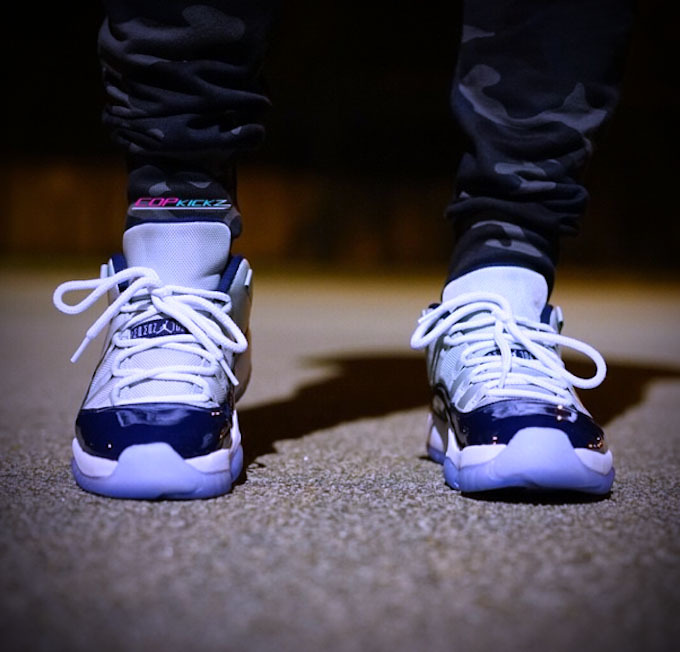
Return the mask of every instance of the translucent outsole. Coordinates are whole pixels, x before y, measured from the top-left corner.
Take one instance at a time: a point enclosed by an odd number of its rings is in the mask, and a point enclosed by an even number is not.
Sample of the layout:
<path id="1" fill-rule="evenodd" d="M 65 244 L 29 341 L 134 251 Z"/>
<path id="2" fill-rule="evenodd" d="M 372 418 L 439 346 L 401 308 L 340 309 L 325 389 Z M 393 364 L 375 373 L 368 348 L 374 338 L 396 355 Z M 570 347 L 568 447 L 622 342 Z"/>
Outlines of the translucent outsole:
<path id="1" fill-rule="evenodd" d="M 102 477 L 95 477 L 87 475 L 80 469 L 74 457 L 71 464 L 73 475 L 78 485 L 87 491 L 101 495 L 118 498 L 155 500 L 160 499 L 170 499 L 183 500 L 215 497 L 229 492 L 242 471 L 243 461 L 243 452 L 240 444 L 231 452 L 229 468 L 208 472 L 200 471 L 185 460 L 168 444 L 159 442 L 148 444 L 130 446 L 123 451 L 112 473 Z"/>
<path id="2" fill-rule="evenodd" d="M 605 474 L 592 469 L 582 462 L 566 435 L 552 429 L 529 429 L 518 433 L 495 457 L 483 463 L 459 466 L 443 452 L 428 444 L 428 453 L 432 459 L 443 465 L 444 477 L 449 486 L 464 493 L 471 493 L 512 488 L 549 491 L 564 490 L 603 495 L 610 491 L 614 480 L 615 473 L 612 467 Z"/>

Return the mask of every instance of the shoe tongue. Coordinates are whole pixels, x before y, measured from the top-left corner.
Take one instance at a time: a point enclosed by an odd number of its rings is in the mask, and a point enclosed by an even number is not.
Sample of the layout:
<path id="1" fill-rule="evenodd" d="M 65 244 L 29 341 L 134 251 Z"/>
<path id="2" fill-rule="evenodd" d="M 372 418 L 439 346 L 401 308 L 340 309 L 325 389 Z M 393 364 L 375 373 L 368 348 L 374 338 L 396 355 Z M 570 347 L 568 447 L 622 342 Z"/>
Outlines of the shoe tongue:
<path id="1" fill-rule="evenodd" d="M 478 269 L 453 280 L 445 286 L 442 297 L 443 302 L 469 292 L 486 292 L 500 295 L 509 302 L 514 318 L 523 318 L 532 322 L 541 322 L 540 316 L 548 300 L 548 287 L 545 278 L 537 272 L 524 268 L 508 266 L 497 266 Z M 536 384 L 518 380 L 522 376 L 513 376 L 511 383 L 513 389 L 522 389 L 550 395 L 550 391 Z M 513 358 L 531 359 L 535 357 L 520 345 L 512 343 L 511 352 Z M 545 377 L 545 373 L 522 364 L 519 369 L 523 376 Z M 488 350 L 479 352 L 481 355 L 500 356 L 500 351 L 496 343 L 490 338 Z M 498 400 L 495 396 L 488 395 L 478 405 L 486 404 Z M 515 370 L 514 363 L 511 370 Z"/>
<path id="2" fill-rule="evenodd" d="M 442 299 L 445 302 L 462 294 L 472 292 L 487 292 L 501 295 L 510 303 L 514 316 L 538 322 L 548 299 L 548 288 L 546 280 L 541 274 L 525 268 L 508 266 L 485 267 L 468 273 L 448 283 L 443 290 Z"/>
<path id="3" fill-rule="evenodd" d="M 136 225 L 128 229 L 123 236 L 123 249 L 128 266 L 142 266 L 152 268 L 165 284 L 205 290 L 215 290 L 227 265 L 230 251 L 231 234 L 227 225 L 220 222 L 197 222 L 168 223 L 148 222 Z M 122 395 L 126 400 L 154 398 L 161 402 L 169 396 L 198 394 L 199 388 L 189 381 L 149 379 L 126 388 Z M 201 366 L 206 361 L 196 354 L 186 351 L 152 347 L 134 355 L 130 360 L 131 365 L 145 370 L 170 365 L 191 366 Z M 136 338 L 153 338 L 185 332 L 184 328 L 166 315 L 161 314 L 135 326 L 130 335 Z"/>
<path id="4" fill-rule="evenodd" d="M 221 222 L 196 222 L 163 223 L 149 222 L 133 226 L 126 231 L 123 238 L 123 250 L 128 266 L 141 266 L 153 268 L 165 284 L 208 290 L 216 290 L 229 258 L 231 239 L 231 233 L 227 225 Z"/>

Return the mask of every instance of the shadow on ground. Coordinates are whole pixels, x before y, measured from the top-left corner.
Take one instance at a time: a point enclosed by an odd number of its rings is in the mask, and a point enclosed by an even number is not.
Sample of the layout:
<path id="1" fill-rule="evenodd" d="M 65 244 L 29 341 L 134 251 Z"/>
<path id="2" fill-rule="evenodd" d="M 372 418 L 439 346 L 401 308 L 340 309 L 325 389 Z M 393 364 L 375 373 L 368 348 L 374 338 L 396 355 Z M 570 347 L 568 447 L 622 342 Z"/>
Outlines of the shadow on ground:
<path id="1" fill-rule="evenodd" d="M 330 367 L 335 373 L 318 382 L 301 387 L 292 397 L 239 411 L 239 419 L 242 431 L 248 433 L 245 464 L 249 465 L 262 455 L 275 452 L 274 443 L 279 440 L 299 438 L 316 431 L 333 427 L 342 423 L 359 419 L 380 417 L 395 412 L 426 406 L 430 402 L 423 357 L 410 355 L 362 355 L 355 356 L 309 359 L 309 365 Z M 585 392 L 585 402 L 600 424 L 606 425 L 625 410 L 641 401 L 647 385 L 653 380 L 669 378 L 680 378 L 680 370 L 627 363 L 610 362 L 607 379 L 599 388 Z M 593 370 L 585 363 L 568 360 L 568 368 L 577 375 L 588 376 Z"/>

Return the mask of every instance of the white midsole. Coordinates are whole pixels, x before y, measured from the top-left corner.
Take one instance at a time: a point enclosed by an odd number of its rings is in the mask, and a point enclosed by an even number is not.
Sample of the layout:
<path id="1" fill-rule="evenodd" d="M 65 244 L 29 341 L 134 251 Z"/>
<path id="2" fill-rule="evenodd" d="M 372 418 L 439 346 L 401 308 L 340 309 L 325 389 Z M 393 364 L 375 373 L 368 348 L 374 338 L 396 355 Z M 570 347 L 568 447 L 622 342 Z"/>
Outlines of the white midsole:
<path id="1" fill-rule="evenodd" d="M 451 429 L 447 428 L 448 433 L 446 455 L 458 469 L 468 466 L 485 463 L 494 458 L 508 447 L 504 444 L 495 444 L 468 446 L 461 450 L 458 445 L 455 435 Z M 584 466 L 600 474 L 606 475 L 613 468 L 613 457 L 611 451 L 601 453 L 583 448 L 574 448 L 574 452 Z M 442 447 L 441 435 L 433 418 L 429 415 L 428 424 L 430 431 L 428 444 L 436 450 L 443 452 Z M 545 430 L 555 431 L 565 437 L 567 436 L 559 430 L 549 428 Z"/>
<path id="2" fill-rule="evenodd" d="M 82 473 L 91 477 L 106 477 L 112 474 L 119 463 L 115 460 L 94 456 L 83 451 L 77 438 L 74 438 L 72 442 L 72 451 L 75 462 Z"/>
<path id="3" fill-rule="evenodd" d="M 477 445 L 467 446 L 462 450 L 458 447 L 456 438 L 453 432 L 449 428 L 448 433 L 448 444 L 446 452 L 446 456 L 453 461 L 454 465 L 458 468 L 486 463 L 502 452 L 508 446 L 504 444 Z"/>
<path id="4" fill-rule="evenodd" d="M 480 464 L 487 462 L 495 457 L 506 448 L 506 444 L 499 444 L 472 446 L 468 446 L 461 450 L 458 446 L 455 436 L 451 429 L 447 428 L 448 435 L 446 445 L 446 456 L 451 459 L 457 468 L 464 466 Z M 432 448 L 444 454 L 444 443 L 439 429 L 445 427 L 444 422 L 438 419 L 435 421 L 431 414 L 428 417 L 429 434 L 428 445 Z"/>
<path id="5" fill-rule="evenodd" d="M 612 454 L 609 450 L 604 454 L 594 451 L 582 448 L 578 448 L 573 450 L 584 465 L 590 469 L 601 474 L 605 475 L 609 473 L 613 466 L 613 458 Z"/>
<path id="6" fill-rule="evenodd" d="M 233 453 L 237 450 L 241 442 L 241 438 L 237 414 L 234 412 L 231 434 L 231 445 L 229 449 L 224 448 L 202 456 L 183 459 L 186 463 L 203 473 L 210 473 L 223 472 L 229 470 Z M 84 451 L 75 437 L 72 443 L 72 449 L 75 462 L 82 473 L 87 476 L 97 478 L 109 477 L 118 466 L 118 461 L 92 455 Z M 136 446 L 145 446 L 144 443 Z"/>

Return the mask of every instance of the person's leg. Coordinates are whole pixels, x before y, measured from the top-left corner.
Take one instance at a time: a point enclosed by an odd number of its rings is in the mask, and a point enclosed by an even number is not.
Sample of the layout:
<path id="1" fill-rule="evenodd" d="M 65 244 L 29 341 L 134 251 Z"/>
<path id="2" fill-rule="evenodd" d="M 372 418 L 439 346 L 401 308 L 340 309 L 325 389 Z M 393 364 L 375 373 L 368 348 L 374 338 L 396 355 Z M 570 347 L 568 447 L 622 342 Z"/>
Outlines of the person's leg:
<path id="1" fill-rule="evenodd" d="M 163 211 L 138 210 L 151 208 L 149 199 L 154 197 L 187 199 L 228 200 L 231 209 L 209 213 L 228 222 L 234 237 L 239 236 L 241 225 L 236 206 L 235 167 L 241 155 L 260 145 L 264 137 L 263 116 L 269 105 L 260 77 L 270 27 L 276 12 L 278 0 L 216 0 L 194 4 L 183 0 L 158 3 L 151 0 L 103 0 L 108 13 L 99 33 L 99 51 L 107 100 L 102 117 L 114 140 L 126 154 L 128 165 L 129 226 L 142 219 L 186 217 L 187 213 L 170 210 L 174 203 L 165 203 Z"/>
<path id="2" fill-rule="evenodd" d="M 602 432 L 577 398 L 573 387 L 590 388 L 602 381 L 606 368 L 600 355 L 590 347 L 559 335 L 561 314 L 546 304 L 554 281 L 561 236 L 575 234 L 588 197 L 581 178 L 593 149 L 594 138 L 616 105 L 633 12 L 631 0 L 558 0 L 546 2 L 541 0 L 466 0 L 461 46 L 452 95 L 453 112 L 467 140 L 457 176 L 456 196 L 447 212 L 453 223 L 456 239 L 441 305 L 426 312 L 412 338 L 413 347 L 427 349 L 428 373 L 434 392 L 428 444 L 431 455 L 444 464 L 448 483 L 467 492 L 510 486 L 569 489 L 605 494 L 613 479 L 613 470 Z M 579 379 L 565 371 L 556 347 L 571 346 L 592 357 L 598 369 L 592 379 Z"/>
<path id="3" fill-rule="evenodd" d="M 129 207 L 123 238 L 123 254 L 114 256 L 102 270 L 101 279 L 63 283 L 55 292 L 55 305 L 66 313 L 80 313 L 108 292 L 110 305 L 90 329 L 75 358 L 96 334 L 108 328 L 102 357 L 77 418 L 72 467 L 77 483 L 88 490 L 105 495 L 134 498 L 190 498 L 214 496 L 229 491 L 241 470 L 243 456 L 234 402 L 242 395 L 249 378 L 248 326 L 253 276 L 247 260 L 231 254 L 231 244 L 242 228 L 236 202 L 235 167 L 241 154 L 258 145 L 263 137 L 262 113 L 269 103 L 261 88 L 259 74 L 275 2 L 247 0 L 208 1 L 198 5 L 174 1 L 106 0 L 107 16 L 100 33 L 100 52 L 107 98 L 103 119 L 127 158 Z M 73 290 L 92 290 L 91 294 L 75 306 L 64 302 L 64 295 Z"/>
<path id="4" fill-rule="evenodd" d="M 633 14 L 632 0 L 514 0 L 467 0 L 464 7 L 464 27 L 451 100 L 453 112 L 468 142 L 459 167 L 455 197 L 447 212 L 454 225 L 457 239 L 451 260 L 449 280 L 474 269 L 499 264 L 523 266 L 543 274 L 552 287 L 561 236 L 575 234 L 589 195 L 583 185 L 583 172 L 593 150 L 594 139 L 616 105 Z"/>

